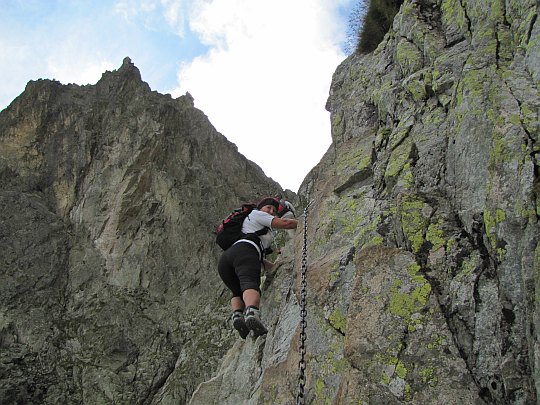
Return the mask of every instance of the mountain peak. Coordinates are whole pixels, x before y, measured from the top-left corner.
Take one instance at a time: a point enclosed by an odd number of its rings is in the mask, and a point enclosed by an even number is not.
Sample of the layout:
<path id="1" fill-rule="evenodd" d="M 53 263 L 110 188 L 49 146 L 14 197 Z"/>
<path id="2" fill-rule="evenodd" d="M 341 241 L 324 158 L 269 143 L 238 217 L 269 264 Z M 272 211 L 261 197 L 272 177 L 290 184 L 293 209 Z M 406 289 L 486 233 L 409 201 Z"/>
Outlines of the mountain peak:
<path id="1" fill-rule="evenodd" d="M 121 92 L 126 91 L 135 91 L 136 89 L 151 92 L 150 86 L 142 80 L 141 74 L 139 70 L 132 61 L 130 57 L 126 56 L 123 60 L 121 66 L 116 70 L 112 71 L 106 71 L 98 82 L 97 85 L 99 91 L 105 91 L 107 94 L 114 90 Z"/>

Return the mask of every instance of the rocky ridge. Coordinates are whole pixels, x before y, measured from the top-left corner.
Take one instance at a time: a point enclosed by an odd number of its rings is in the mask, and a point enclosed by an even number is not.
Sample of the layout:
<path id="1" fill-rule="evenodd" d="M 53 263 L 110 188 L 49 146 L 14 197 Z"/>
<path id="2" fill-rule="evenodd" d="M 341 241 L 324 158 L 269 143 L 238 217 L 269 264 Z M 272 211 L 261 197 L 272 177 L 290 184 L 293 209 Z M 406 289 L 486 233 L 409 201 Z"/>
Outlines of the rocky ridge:
<path id="1" fill-rule="evenodd" d="M 106 72 L 95 86 L 64 85 L 47 79 L 30 82 L 24 92 L 0 114 L 0 341 L 0 403 L 5 404 L 28 404 L 185 403 L 199 383 L 209 378 L 235 337 L 226 323 L 228 298 L 214 268 L 219 254 L 212 233 L 222 217 L 242 201 L 282 191 L 279 185 L 265 176 L 261 169 L 238 153 L 237 148 L 218 133 L 203 113 L 195 108 L 189 93 L 175 100 L 152 91 L 128 57 L 117 71 Z"/>

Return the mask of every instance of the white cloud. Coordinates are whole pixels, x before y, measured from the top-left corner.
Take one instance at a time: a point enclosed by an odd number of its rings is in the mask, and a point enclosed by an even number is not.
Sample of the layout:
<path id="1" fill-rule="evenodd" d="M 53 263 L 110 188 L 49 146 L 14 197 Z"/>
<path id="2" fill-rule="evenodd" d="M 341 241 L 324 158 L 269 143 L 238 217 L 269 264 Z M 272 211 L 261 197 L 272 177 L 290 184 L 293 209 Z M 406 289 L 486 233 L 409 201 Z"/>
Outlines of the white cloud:
<path id="1" fill-rule="evenodd" d="M 114 12 L 122 16 L 125 20 L 130 21 L 134 20 L 141 15 L 153 13 L 157 6 L 159 0 L 117 0 L 113 8 Z"/>
<path id="2" fill-rule="evenodd" d="M 210 51 L 204 56 L 182 65 L 178 74 L 179 88 L 171 93 L 178 96 L 188 91 L 194 96 L 196 106 L 206 113 L 216 128 L 239 147 L 240 152 L 263 168 L 264 172 L 285 187 L 296 191 L 307 172 L 318 163 L 331 142 L 329 115 L 324 109 L 333 72 L 345 56 L 338 45 L 344 40 L 346 28 L 338 18 L 337 11 L 338 3 L 321 0 L 300 0 L 292 2 L 285 0 L 202 0 L 194 3 L 189 27 L 200 36 L 202 42 L 210 46 Z"/>
<path id="3" fill-rule="evenodd" d="M 113 8 L 114 12 L 119 15 L 125 20 L 130 22 L 141 21 L 148 30 L 159 31 L 163 29 L 163 19 L 175 34 L 182 38 L 185 36 L 185 24 L 186 16 L 184 10 L 184 6 L 185 0 L 117 0 Z"/>
<path id="4" fill-rule="evenodd" d="M 114 63 L 105 59 L 97 60 L 90 58 L 78 59 L 68 64 L 64 63 L 62 55 L 57 55 L 50 57 L 47 61 L 47 68 L 53 78 L 63 83 L 94 84 L 99 80 L 104 72 L 108 70 L 111 71 L 118 67 L 116 61 Z"/>
<path id="5" fill-rule="evenodd" d="M 164 9 L 163 13 L 166 21 L 171 27 L 176 34 L 183 38 L 185 34 L 185 19 L 186 17 L 184 12 L 183 1 L 181 0 L 161 0 L 161 3 Z"/>
<path id="6" fill-rule="evenodd" d="M 109 57 L 109 50 L 103 50 L 100 45 L 101 37 L 94 32 L 96 23 L 86 20 L 81 20 L 71 25 L 66 26 L 63 30 L 56 33 L 56 36 L 53 47 L 49 42 L 48 48 L 43 57 L 48 77 L 56 79 L 63 83 L 92 84 L 96 83 L 101 77 L 104 71 L 116 69 L 119 62 Z M 71 31 L 70 35 L 62 35 L 62 32 L 68 32 Z M 110 41 L 109 46 L 111 46 L 113 41 Z"/>

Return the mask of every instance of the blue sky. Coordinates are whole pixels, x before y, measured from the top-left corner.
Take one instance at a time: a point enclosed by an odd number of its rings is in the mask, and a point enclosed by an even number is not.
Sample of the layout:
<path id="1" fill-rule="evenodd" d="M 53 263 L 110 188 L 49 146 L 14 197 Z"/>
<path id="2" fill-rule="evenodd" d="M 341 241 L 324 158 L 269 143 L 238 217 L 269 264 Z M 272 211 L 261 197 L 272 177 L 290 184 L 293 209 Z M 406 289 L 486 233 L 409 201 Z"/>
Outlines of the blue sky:
<path id="1" fill-rule="evenodd" d="M 41 78 L 56 79 L 63 83 L 95 84 L 105 71 L 119 68 L 124 57 L 129 56 L 141 72 L 142 78 L 156 91 L 177 97 L 189 91 L 195 99 L 195 106 L 205 113 L 217 130 L 238 146 L 239 151 L 256 163 L 271 177 L 284 187 L 296 191 L 307 173 L 318 163 L 331 142 L 329 113 L 324 109 L 333 72 L 346 56 L 342 48 L 346 38 L 349 12 L 358 0 L 46 0 L 3 0 L 0 10 L 0 73 L 2 80 L 0 91 L 0 109 L 4 108 L 23 91 L 27 81 Z"/>

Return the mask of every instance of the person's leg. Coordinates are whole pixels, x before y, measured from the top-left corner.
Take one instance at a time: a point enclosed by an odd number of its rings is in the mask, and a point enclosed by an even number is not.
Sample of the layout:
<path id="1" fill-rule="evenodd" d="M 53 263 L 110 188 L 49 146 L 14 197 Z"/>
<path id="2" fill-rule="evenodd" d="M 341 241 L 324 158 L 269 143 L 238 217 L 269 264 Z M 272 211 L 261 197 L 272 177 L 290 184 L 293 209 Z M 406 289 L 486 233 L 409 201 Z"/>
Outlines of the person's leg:
<path id="1" fill-rule="evenodd" d="M 267 330 L 261 321 L 259 310 L 261 298 L 260 289 L 259 290 L 261 271 L 261 264 L 258 252 L 254 247 L 248 244 L 241 243 L 243 251 L 235 258 L 234 265 L 236 274 L 239 280 L 242 291 L 242 297 L 246 306 L 245 317 L 245 321 L 248 328 L 253 331 L 255 336 L 266 334 Z"/>
<path id="2" fill-rule="evenodd" d="M 258 290 L 252 289 L 246 289 L 243 293 L 243 302 L 245 303 L 246 307 L 248 307 L 252 306 L 258 308 L 260 307 L 260 300 L 261 296 Z"/>
<path id="3" fill-rule="evenodd" d="M 238 311 L 243 312 L 246 306 L 243 299 L 239 296 L 236 296 L 232 297 L 230 302 L 232 311 L 234 312 Z"/>
<path id="4" fill-rule="evenodd" d="M 223 282 L 226 286 L 232 293 L 231 306 L 235 305 L 237 307 L 233 307 L 233 310 L 240 306 L 242 303 L 242 290 L 240 285 L 240 281 L 237 276 L 235 272 L 234 263 L 234 257 L 228 249 L 222 255 L 218 263 L 218 273 Z"/>
<path id="5" fill-rule="evenodd" d="M 218 266 L 218 272 L 225 285 L 230 289 L 233 295 L 230 302 L 232 313 L 231 317 L 234 329 L 237 330 L 241 338 L 245 339 L 249 333 L 249 330 L 246 325 L 243 312 L 245 307 L 245 305 L 241 297 L 242 294 L 238 277 L 236 276 L 233 264 L 233 255 L 227 250 L 221 257 Z"/>

